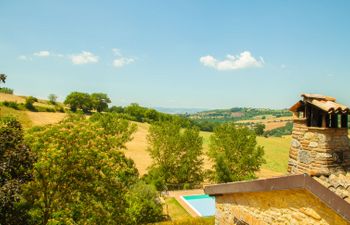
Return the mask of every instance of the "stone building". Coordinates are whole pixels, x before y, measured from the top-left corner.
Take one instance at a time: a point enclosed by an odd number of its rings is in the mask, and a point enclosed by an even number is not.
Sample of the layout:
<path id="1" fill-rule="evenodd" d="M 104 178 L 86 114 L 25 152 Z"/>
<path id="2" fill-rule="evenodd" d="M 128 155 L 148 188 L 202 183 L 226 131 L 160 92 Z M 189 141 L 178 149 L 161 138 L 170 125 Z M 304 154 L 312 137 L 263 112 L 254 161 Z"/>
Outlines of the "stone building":
<path id="1" fill-rule="evenodd" d="M 290 108 L 293 113 L 293 122 L 292 141 L 289 154 L 288 169 L 288 175 L 279 177 L 249 181 L 236 182 L 205 186 L 205 192 L 216 197 L 216 207 L 215 224 L 237 224 L 241 225 L 252 224 L 350 224 L 350 171 L 350 154 L 348 134 L 348 121 L 349 107 L 336 103 L 336 99 L 332 97 L 312 94 L 303 94 L 302 99 Z"/>

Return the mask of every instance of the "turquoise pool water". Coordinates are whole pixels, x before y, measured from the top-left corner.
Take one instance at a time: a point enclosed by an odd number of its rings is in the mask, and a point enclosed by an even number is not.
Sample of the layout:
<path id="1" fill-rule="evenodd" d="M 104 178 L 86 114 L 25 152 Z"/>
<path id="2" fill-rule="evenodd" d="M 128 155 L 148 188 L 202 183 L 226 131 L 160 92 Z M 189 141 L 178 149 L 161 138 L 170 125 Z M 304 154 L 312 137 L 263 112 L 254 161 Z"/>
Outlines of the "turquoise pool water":
<path id="1" fill-rule="evenodd" d="M 208 195 L 203 194 L 201 195 L 195 195 L 181 196 L 181 197 L 184 201 L 187 204 L 200 216 L 204 217 L 211 216 L 215 215 L 215 197 L 212 197 Z"/>

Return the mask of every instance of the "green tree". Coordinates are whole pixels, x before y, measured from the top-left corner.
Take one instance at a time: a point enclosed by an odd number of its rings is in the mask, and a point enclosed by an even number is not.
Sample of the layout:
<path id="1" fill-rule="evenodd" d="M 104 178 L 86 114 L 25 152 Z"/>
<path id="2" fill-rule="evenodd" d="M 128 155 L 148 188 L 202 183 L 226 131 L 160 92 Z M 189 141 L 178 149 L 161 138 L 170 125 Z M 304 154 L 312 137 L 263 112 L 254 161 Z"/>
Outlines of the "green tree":
<path id="1" fill-rule="evenodd" d="M 127 212 L 130 224 L 143 224 L 154 223 L 163 220 L 163 210 L 162 205 L 159 199 L 158 193 L 154 187 L 150 185 L 148 185 L 141 181 L 139 181 L 134 185 L 128 193 L 126 197 L 128 203 L 128 207 Z"/>
<path id="2" fill-rule="evenodd" d="M 68 105 L 70 107 L 71 111 L 75 112 L 78 110 L 76 109 L 80 109 L 85 113 L 89 113 L 93 107 L 93 105 L 91 97 L 89 94 L 80 92 L 71 92 L 66 98 L 64 102 L 64 104 Z"/>
<path id="3" fill-rule="evenodd" d="M 265 126 L 266 128 L 265 124 L 259 123 L 257 123 L 254 127 L 254 131 L 256 135 L 261 136 L 264 134 Z"/>
<path id="4" fill-rule="evenodd" d="M 0 121 L 0 224 L 27 224 L 29 217 L 27 213 L 27 208 L 21 201 L 21 197 L 22 193 L 21 189 L 22 185 L 29 181 L 31 178 L 30 168 L 31 170 L 34 160 L 34 158 L 29 148 L 24 144 L 22 127 L 19 122 L 12 118 L 1 118 Z"/>
<path id="5" fill-rule="evenodd" d="M 215 129 L 214 134 L 210 137 L 209 152 L 209 156 L 214 163 L 213 179 L 217 182 L 221 183 L 224 182 L 238 181 L 242 180 L 255 178 L 255 172 L 259 170 L 260 166 L 265 162 L 263 158 L 264 152 L 263 147 L 257 145 L 255 133 L 246 127 L 237 127 L 232 123 L 226 123 L 219 126 Z"/>
<path id="6" fill-rule="evenodd" d="M 30 97 L 27 97 L 25 101 L 25 106 L 24 104 L 25 108 L 26 108 L 31 111 L 36 111 L 36 110 L 33 104 L 36 102 L 38 102 L 38 99 L 32 96 L 28 96 Z"/>
<path id="7" fill-rule="evenodd" d="M 166 121 L 167 122 L 160 122 L 153 124 L 150 128 L 148 136 L 149 147 L 148 150 L 153 160 L 153 163 L 150 169 L 149 174 L 147 179 L 155 183 L 158 189 L 163 189 L 165 185 L 172 188 L 190 187 L 199 183 L 203 180 L 203 176 L 202 167 L 203 163 L 202 154 L 202 137 L 199 136 L 199 130 L 196 128 L 189 128 L 181 130 L 181 127 L 178 123 Z"/>
<path id="8" fill-rule="evenodd" d="M 142 107 L 136 103 L 133 103 L 128 106 L 124 108 L 124 112 L 127 114 L 128 114 L 133 117 L 136 121 L 143 122 L 144 115 L 146 110 L 146 108 Z"/>
<path id="9" fill-rule="evenodd" d="M 127 211 L 128 203 L 125 197 L 129 189 L 138 180 L 138 173 L 132 160 L 126 158 L 120 150 L 124 147 L 125 143 L 131 139 L 131 135 L 135 129 L 129 122 L 107 115 L 98 115 L 89 120 L 82 116 L 76 115 L 58 124 L 34 129 L 28 134 L 27 139 L 37 157 L 37 161 L 34 165 L 33 180 L 25 188 L 27 201 L 32 204 L 31 214 L 36 224 L 128 224 L 129 219 Z"/>
<path id="10" fill-rule="evenodd" d="M 112 106 L 109 110 L 110 112 L 119 113 L 124 113 L 124 108 L 121 106 Z"/>
<path id="11" fill-rule="evenodd" d="M 57 101 L 57 97 L 58 98 L 55 94 L 50 94 L 48 97 L 49 102 L 54 105 L 56 105 Z"/>
<path id="12" fill-rule="evenodd" d="M 91 101 L 92 99 L 93 108 L 97 110 L 98 112 L 107 111 L 108 107 L 108 103 L 111 103 L 111 101 L 107 95 L 108 94 L 102 93 L 94 93 L 92 94 L 91 95 Z"/>
<path id="13" fill-rule="evenodd" d="M 0 74 L 0 84 L 3 83 L 7 82 L 6 81 L 7 76 L 4 74 Z"/>

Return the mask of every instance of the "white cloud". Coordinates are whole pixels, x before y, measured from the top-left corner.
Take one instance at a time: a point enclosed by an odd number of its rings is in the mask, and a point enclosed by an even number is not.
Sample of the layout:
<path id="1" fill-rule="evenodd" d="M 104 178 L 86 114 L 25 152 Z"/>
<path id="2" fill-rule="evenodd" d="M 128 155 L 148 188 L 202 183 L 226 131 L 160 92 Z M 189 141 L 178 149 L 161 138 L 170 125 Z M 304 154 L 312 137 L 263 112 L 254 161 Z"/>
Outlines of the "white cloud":
<path id="1" fill-rule="evenodd" d="M 21 55 L 17 58 L 20 60 L 28 61 L 33 60 L 31 58 L 24 55 Z"/>
<path id="2" fill-rule="evenodd" d="M 120 49 L 116 48 L 114 48 L 112 49 L 113 53 L 117 58 L 113 60 L 113 66 L 117 68 L 120 68 L 124 66 L 132 63 L 135 62 L 135 58 L 126 57 L 122 54 Z"/>
<path id="3" fill-rule="evenodd" d="M 50 56 L 50 52 L 48 51 L 41 51 L 33 53 L 34 56 L 42 57 L 46 57 Z"/>
<path id="4" fill-rule="evenodd" d="M 217 59 L 210 55 L 204 56 L 200 58 L 200 61 L 204 66 L 211 67 L 220 71 L 231 70 L 235 70 L 247 68 L 257 67 L 261 67 L 264 65 L 264 61 L 262 57 L 261 56 L 259 60 L 255 59 L 249 51 L 245 51 L 236 56 L 228 54 L 225 59 L 221 61 Z"/>
<path id="5" fill-rule="evenodd" d="M 84 64 L 93 63 L 97 63 L 99 60 L 98 56 L 97 56 L 90 52 L 84 51 L 82 51 L 82 53 L 75 55 L 71 55 L 70 58 L 73 64 Z"/>
<path id="6" fill-rule="evenodd" d="M 121 51 L 121 50 L 117 48 L 113 48 L 112 50 L 114 54 L 114 55 L 118 56 L 122 56 Z"/>
<path id="7" fill-rule="evenodd" d="M 113 66 L 119 68 L 131 63 L 132 63 L 136 60 L 132 58 L 122 57 L 121 57 L 116 59 L 113 62 Z"/>

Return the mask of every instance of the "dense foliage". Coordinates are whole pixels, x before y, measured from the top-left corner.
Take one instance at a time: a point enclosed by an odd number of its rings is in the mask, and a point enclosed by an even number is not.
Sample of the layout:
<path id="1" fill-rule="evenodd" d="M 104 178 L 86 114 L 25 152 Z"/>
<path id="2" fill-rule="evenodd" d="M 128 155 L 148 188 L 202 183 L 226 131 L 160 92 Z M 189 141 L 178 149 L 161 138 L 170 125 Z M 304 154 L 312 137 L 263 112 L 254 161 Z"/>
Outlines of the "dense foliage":
<path id="1" fill-rule="evenodd" d="M 156 185 L 158 189 L 164 189 L 189 188 L 201 182 L 203 179 L 202 164 L 203 166 L 202 151 L 202 137 L 199 136 L 199 130 L 196 128 L 186 128 L 182 130 L 180 125 L 178 123 L 165 121 L 165 122 L 153 123 L 149 130 L 148 140 L 149 144 L 148 150 L 153 160 L 153 163 L 146 178 L 147 181 Z"/>
<path id="2" fill-rule="evenodd" d="M 259 170 L 260 166 L 265 162 L 263 158 L 264 152 L 263 147 L 257 146 L 256 135 L 253 131 L 245 127 L 238 127 L 231 123 L 226 123 L 216 128 L 213 135 L 210 137 L 209 152 L 209 156 L 214 163 L 213 180 L 219 183 L 243 180 L 255 178 L 255 172 Z"/>
<path id="3" fill-rule="evenodd" d="M 107 95 L 108 94 L 100 93 L 92 93 L 91 95 L 87 93 L 77 92 L 71 92 L 66 98 L 64 102 L 64 104 L 68 105 L 69 106 L 71 111 L 76 112 L 77 110 L 81 110 L 85 113 L 90 113 L 91 110 L 95 110 L 98 112 L 107 111 L 108 109 L 108 103 L 111 103 L 111 101 Z"/>
<path id="4" fill-rule="evenodd" d="M 258 123 L 254 125 L 254 131 L 256 135 L 261 136 L 264 134 L 265 126 L 266 128 L 265 124 L 259 123 Z"/>
<path id="5" fill-rule="evenodd" d="M 30 96 L 26 98 L 24 106 L 25 108 L 31 111 L 36 111 L 36 109 L 33 104 L 36 102 L 38 102 L 38 99 L 32 96 Z"/>
<path id="6" fill-rule="evenodd" d="M 164 216 L 163 215 L 163 208 L 161 202 L 160 204 L 158 193 L 154 186 L 147 185 L 146 183 L 140 181 L 134 184 L 126 196 L 126 200 L 128 204 L 127 215 L 129 220 L 129 224 L 144 224 L 156 222 L 163 220 Z"/>
<path id="7" fill-rule="evenodd" d="M 30 170 L 33 164 L 34 158 L 29 148 L 24 144 L 23 137 L 23 132 L 20 123 L 14 119 L 10 118 L 0 118 L 0 224 L 25 224 L 29 222 L 29 217 L 27 213 L 27 209 L 25 205 L 21 203 L 21 197 L 22 193 L 21 186 L 31 179 L 31 175 Z"/>
<path id="8" fill-rule="evenodd" d="M 0 87 L 0 93 L 11 94 L 13 94 L 13 89 L 8 88 L 4 87 Z"/>
<path id="9" fill-rule="evenodd" d="M 127 198 L 134 189 L 138 187 L 138 173 L 132 160 L 126 158 L 121 150 L 126 142 L 130 140 L 132 134 L 135 130 L 135 126 L 126 121 L 111 114 L 96 114 L 89 119 L 79 116 L 69 118 L 58 124 L 34 129 L 28 134 L 27 141 L 31 146 L 37 157 L 37 161 L 34 165 L 33 180 L 26 185 L 26 199 L 32 206 L 30 212 L 35 224 L 67 224 L 135 224 L 141 221 L 147 221 L 146 215 L 139 215 L 135 220 L 132 208 L 142 211 L 144 206 L 153 205 L 149 208 L 160 208 L 160 202 L 157 206 L 155 197 L 150 194 L 147 203 L 143 204 L 138 198 L 132 199 Z M 162 217 L 158 209 L 157 214 L 156 220 Z M 144 190 L 148 188 L 143 186 Z"/>

